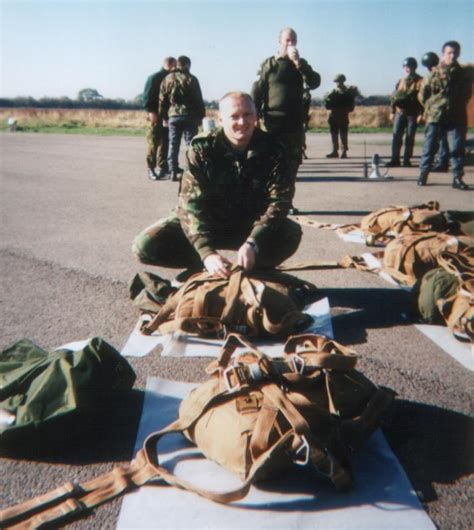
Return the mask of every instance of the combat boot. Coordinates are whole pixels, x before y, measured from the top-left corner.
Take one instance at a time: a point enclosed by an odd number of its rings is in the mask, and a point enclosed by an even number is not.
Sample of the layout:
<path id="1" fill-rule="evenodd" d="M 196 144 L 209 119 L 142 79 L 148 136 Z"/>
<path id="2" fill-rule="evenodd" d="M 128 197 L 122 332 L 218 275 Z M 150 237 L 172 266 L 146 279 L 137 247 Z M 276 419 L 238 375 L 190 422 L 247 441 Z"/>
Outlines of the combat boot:
<path id="1" fill-rule="evenodd" d="M 153 181 L 159 180 L 159 176 L 156 173 L 154 169 L 150 168 L 148 170 L 148 178 L 151 180 L 155 180 Z"/>
<path id="2" fill-rule="evenodd" d="M 170 175 L 171 175 L 171 179 L 174 183 L 175 182 L 180 180 L 180 173 L 176 171 L 172 171 Z"/>
<path id="3" fill-rule="evenodd" d="M 417 181 L 417 185 L 420 186 L 425 186 L 427 182 L 427 175 L 420 175 Z"/>
<path id="4" fill-rule="evenodd" d="M 332 151 L 332 152 L 326 155 L 326 158 L 338 158 L 338 152 L 336 151 Z"/>
<path id="5" fill-rule="evenodd" d="M 400 161 L 398 160 L 391 159 L 390 161 L 385 164 L 385 167 L 400 167 Z"/>
<path id="6" fill-rule="evenodd" d="M 347 150 L 343 150 L 340 158 L 342 159 L 346 159 L 347 157 Z"/>
<path id="7" fill-rule="evenodd" d="M 461 177 L 455 177 L 453 180 L 452 187 L 455 189 L 464 190 L 462 191 L 469 190 L 469 186 L 467 186 L 464 182 Z"/>

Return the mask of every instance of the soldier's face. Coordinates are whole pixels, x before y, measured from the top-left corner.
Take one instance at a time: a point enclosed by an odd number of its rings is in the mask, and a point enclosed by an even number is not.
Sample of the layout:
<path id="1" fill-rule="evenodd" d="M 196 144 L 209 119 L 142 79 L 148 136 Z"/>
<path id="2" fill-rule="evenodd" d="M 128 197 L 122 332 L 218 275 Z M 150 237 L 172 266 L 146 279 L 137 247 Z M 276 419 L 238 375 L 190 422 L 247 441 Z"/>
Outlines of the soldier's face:
<path id="1" fill-rule="evenodd" d="M 245 98 L 228 98 L 221 102 L 219 114 L 219 121 L 229 142 L 237 149 L 245 149 L 249 143 L 257 123 L 257 118 L 254 106 Z"/>
<path id="2" fill-rule="evenodd" d="M 279 52 L 281 56 L 284 56 L 288 54 L 288 46 L 296 46 L 297 42 L 297 38 L 295 34 L 291 32 L 287 31 L 285 31 L 280 35 L 279 44 Z"/>
<path id="3" fill-rule="evenodd" d="M 443 52 L 443 58 L 442 56 L 443 63 L 449 66 L 450 65 L 457 59 L 459 55 L 455 49 L 449 46 L 446 46 Z"/>

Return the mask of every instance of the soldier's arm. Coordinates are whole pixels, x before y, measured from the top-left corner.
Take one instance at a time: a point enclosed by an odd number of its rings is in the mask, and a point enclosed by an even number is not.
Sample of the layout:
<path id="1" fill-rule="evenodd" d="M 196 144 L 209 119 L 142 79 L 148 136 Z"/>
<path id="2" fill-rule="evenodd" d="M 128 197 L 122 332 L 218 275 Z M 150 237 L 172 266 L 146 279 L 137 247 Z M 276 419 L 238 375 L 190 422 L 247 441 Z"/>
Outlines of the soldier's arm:
<path id="1" fill-rule="evenodd" d="M 205 108 L 202 93 L 198 79 L 194 76 L 194 95 L 196 107 L 196 112 L 197 118 L 200 122 L 205 116 Z"/>
<path id="2" fill-rule="evenodd" d="M 321 83 L 321 78 L 319 73 L 315 72 L 305 59 L 300 59 L 298 68 L 303 78 L 304 82 L 308 85 L 309 89 L 313 90 L 319 87 Z"/>
<path id="3" fill-rule="evenodd" d="M 153 76 L 149 76 L 146 81 L 143 93 L 143 105 L 145 109 L 149 112 L 156 112 L 157 108 L 153 108 L 150 96 L 151 92 L 152 84 L 152 80 Z"/>
<path id="4" fill-rule="evenodd" d="M 265 97 L 265 93 L 267 89 L 266 77 L 267 65 L 268 59 L 261 64 L 261 65 L 257 73 L 257 78 L 253 84 L 251 91 L 251 94 L 255 104 L 258 116 L 261 116 L 263 110 Z"/>
<path id="5" fill-rule="evenodd" d="M 161 120 L 168 120 L 168 113 L 170 104 L 169 102 L 168 83 L 164 79 L 161 84 L 159 96 L 158 114 Z"/>
<path id="6" fill-rule="evenodd" d="M 206 221 L 205 210 L 205 202 L 206 192 L 205 185 L 206 179 L 204 171 L 203 153 L 193 140 L 186 153 L 188 165 L 188 169 L 183 174 L 177 210 L 181 225 L 185 235 L 198 253 L 203 261 L 208 256 L 217 252 L 211 243 L 211 231 Z"/>
<path id="7" fill-rule="evenodd" d="M 423 107 L 425 106 L 426 102 L 429 98 L 431 96 L 431 92 L 430 81 L 431 77 L 430 75 L 423 79 L 418 94 L 418 100 Z"/>
<path id="8" fill-rule="evenodd" d="M 284 154 L 284 145 L 281 149 L 275 150 L 273 156 L 274 161 L 267 187 L 268 198 L 269 202 L 266 210 L 260 218 L 256 220 L 252 228 L 249 238 L 258 244 L 262 234 L 271 228 L 275 228 L 287 217 L 293 197 L 294 191 L 294 187 L 287 163 L 287 158 Z"/>

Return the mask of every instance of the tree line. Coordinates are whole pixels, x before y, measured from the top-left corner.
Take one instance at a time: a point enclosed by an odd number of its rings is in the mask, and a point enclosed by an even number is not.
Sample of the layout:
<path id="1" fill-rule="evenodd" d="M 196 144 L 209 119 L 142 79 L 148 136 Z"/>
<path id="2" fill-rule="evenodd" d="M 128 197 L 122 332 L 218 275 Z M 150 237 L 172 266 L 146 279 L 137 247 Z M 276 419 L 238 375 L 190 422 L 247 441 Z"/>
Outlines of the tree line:
<path id="1" fill-rule="evenodd" d="M 92 109 L 143 110 L 143 95 L 139 94 L 132 100 L 105 98 L 95 89 L 91 88 L 86 88 L 79 91 L 76 99 L 72 99 L 68 97 L 45 97 L 38 99 L 27 96 L 21 96 L 13 98 L 0 98 L 0 107 L 7 108 L 23 107 L 34 108 L 55 108 L 72 109 L 76 108 L 81 109 L 85 108 Z M 356 105 L 369 106 L 390 105 L 390 96 L 386 95 L 371 95 L 367 97 L 359 95 L 356 101 Z M 312 98 L 311 106 L 316 107 L 324 107 L 323 98 Z M 205 106 L 209 109 L 218 109 L 218 100 L 205 101 Z"/>

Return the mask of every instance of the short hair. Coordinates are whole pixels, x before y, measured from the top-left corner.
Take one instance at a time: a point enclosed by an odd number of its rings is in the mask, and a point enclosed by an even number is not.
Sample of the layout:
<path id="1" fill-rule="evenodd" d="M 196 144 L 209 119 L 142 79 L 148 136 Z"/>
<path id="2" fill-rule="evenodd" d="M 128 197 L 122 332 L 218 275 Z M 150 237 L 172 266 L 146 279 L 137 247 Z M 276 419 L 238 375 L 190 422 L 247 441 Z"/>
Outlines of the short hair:
<path id="1" fill-rule="evenodd" d="M 297 41 L 297 34 L 295 30 L 293 28 L 289 27 L 286 27 L 282 29 L 279 34 L 279 40 L 280 42 L 283 33 L 287 32 L 290 33 Z"/>
<path id="2" fill-rule="evenodd" d="M 185 56 L 179 56 L 177 60 L 177 64 L 178 62 L 181 66 L 190 67 L 191 65 L 191 61 L 189 57 Z"/>
<path id="3" fill-rule="evenodd" d="M 456 54 L 459 56 L 461 51 L 461 47 L 459 43 L 459 42 L 452 40 L 454 41 L 448 41 L 444 44 L 442 48 L 442 51 L 444 54 L 445 48 L 449 47 L 455 50 Z"/>
<path id="4" fill-rule="evenodd" d="M 174 57 L 168 56 L 170 57 L 166 57 L 163 62 L 164 67 L 168 67 L 172 66 L 176 64 L 176 60 Z"/>
<path id="5" fill-rule="evenodd" d="M 219 103 L 219 112 L 221 109 L 222 104 L 225 100 L 230 99 L 244 99 L 248 101 L 252 108 L 255 112 L 256 114 L 256 107 L 253 99 L 250 94 L 247 93 L 242 91 L 230 91 L 220 98 Z"/>

